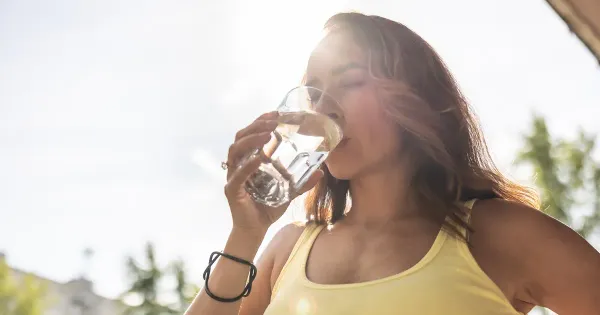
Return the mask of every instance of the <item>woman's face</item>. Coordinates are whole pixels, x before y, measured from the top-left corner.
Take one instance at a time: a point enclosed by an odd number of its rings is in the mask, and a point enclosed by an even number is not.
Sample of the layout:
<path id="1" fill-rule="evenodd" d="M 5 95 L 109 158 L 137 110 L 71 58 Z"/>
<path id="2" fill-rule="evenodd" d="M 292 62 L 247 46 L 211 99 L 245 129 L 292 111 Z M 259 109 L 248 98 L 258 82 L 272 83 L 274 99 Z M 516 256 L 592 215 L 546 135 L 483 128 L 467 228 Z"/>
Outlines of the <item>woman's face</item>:
<path id="1" fill-rule="evenodd" d="M 310 57 L 307 69 L 306 85 L 317 87 L 336 99 L 340 106 L 332 116 L 340 125 L 344 133 L 344 139 L 330 154 L 326 162 L 329 171 L 335 178 L 349 180 L 362 174 L 383 169 L 392 164 L 397 162 L 399 153 L 399 128 L 392 120 L 385 116 L 375 84 L 368 71 L 368 60 L 366 55 L 354 42 L 350 37 L 341 33 L 332 33 L 325 37 L 317 46 Z M 331 114 L 331 109 L 321 109 L 327 114 Z"/>

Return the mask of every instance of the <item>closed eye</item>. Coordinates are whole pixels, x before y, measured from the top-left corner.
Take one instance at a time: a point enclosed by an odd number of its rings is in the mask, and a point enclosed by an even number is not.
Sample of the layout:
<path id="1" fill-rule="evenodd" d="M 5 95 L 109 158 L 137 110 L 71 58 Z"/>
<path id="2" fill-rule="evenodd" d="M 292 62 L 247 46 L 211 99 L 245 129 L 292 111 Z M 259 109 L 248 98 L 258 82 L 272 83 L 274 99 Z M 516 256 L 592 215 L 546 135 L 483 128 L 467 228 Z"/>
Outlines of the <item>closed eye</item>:
<path id="1" fill-rule="evenodd" d="M 341 87 L 346 89 L 350 88 L 354 88 L 359 87 L 364 85 L 365 81 L 355 81 L 353 82 L 343 83 L 342 82 Z"/>
<path id="2" fill-rule="evenodd" d="M 330 113 L 326 115 L 328 116 L 328 117 L 335 120 L 339 118 L 339 115 L 335 113 Z"/>

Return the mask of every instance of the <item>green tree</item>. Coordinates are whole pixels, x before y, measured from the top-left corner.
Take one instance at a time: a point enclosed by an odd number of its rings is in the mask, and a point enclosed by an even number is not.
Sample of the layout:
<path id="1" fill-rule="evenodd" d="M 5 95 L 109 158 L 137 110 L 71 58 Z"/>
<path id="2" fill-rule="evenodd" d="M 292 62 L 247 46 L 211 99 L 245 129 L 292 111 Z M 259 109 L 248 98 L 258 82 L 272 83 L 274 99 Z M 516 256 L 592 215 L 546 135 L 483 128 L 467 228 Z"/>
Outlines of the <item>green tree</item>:
<path id="1" fill-rule="evenodd" d="M 46 291 L 44 285 L 29 274 L 19 281 L 12 275 L 11 271 L 4 258 L 0 257 L 0 314 L 5 315 L 42 315 L 44 307 L 44 300 Z"/>
<path id="2" fill-rule="evenodd" d="M 575 139 L 571 140 L 551 137 L 546 121 L 542 116 L 534 115 L 531 130 L 523 136 L 524 144 L 517 157 L 517 163 L 527 165 L 533 168 L 535 183 L 540 190 L 542 202 L 542 210 L 555 218 L 568 225 L 584 237 L 588 238 L 600 225 L 600 164 L 594 159 L 593 154 L 596 142 L 596 137 L 580 129 Z M 543 314 L 548 314 L 548 310 L 537 308 Z M 588 213 L 582 214 L 582 210 Z"/>
<path id="3" fill-rule="evenodd" d="M 178 298 L 177 307 L 178 311 L 184 312 L 191 303 L 196 295 L 200 288 L 196 285 L 190 282 L 188 278 L 187 273 L 184 262 L 180 258 L 179 260 L 174 261 L 171 266 L 173 275 L 174 275 L 176 282 L 175 292 Z"/>
<path id="4" fill-rule="evenodd" d="M 524 135 L 524 145 L 518 155 L 517 162 L 531 166 L 535 174 L 535 184 L 540 189 L 543 211 L 571 227 L 584 237 L 588 238 L 600 225 L 600 163 L 594 159 L 593 154 L 596 142 L 596 136 L 579 129 L 577 137 L 572 140 L 552 137 L 545 120 L 542 116 L 534 115 L 532 129 L 528 134 Z"/>
<path id="5" fill-rule="evenodd" d="M 138 305 L 130 307 L 126 313 L 138 315 L 155 315 L 178 314 L 183 314 L 199 290 L 199 287 L 189 281 L 186 267 L 184 261 L 180 259 L 171 262 L 164 270 L 159 267 L 156 261 L 155 249 L 152 243 L 147 243 L 145 250 L 144 263 L 140 264 L 132 257 L 127 257 L 127 271 L 131 282 L 129 290 L 123 294 L 123 298 L 132 295 L 136 297 L 142 302 Z M 170 304 L 158 302 L 161 291 L 160 283 L 164 280 L 174 280 L 175 286 L 169 291 L 176 299 L 175 303 Z"/>
<path id="6" fill-rule="evenodd" d="M 159 295 L 159 284 L 164 277 L 164 273 L 157 265 L 155 253 L 155 249 L 152 243 L 147 243 L 145 249 L 145 263 L 140 264 L 132 257 L 127 257 L 127 271 L 131 282 L 129 290 L 123 296 L 133 295 L 142 301 L 140 304 L 129 308 L 125 314 L 154 315 L 178 314 L 177 310 L 159 303 L 158 297 Z"/>

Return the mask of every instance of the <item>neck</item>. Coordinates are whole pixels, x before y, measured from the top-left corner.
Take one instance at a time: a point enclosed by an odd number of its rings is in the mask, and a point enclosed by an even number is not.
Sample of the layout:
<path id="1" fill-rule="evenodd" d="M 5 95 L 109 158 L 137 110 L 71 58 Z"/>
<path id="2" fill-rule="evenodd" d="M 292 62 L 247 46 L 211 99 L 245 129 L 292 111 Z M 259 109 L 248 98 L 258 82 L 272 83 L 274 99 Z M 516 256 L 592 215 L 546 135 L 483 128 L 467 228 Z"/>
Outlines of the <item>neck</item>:
<path id="1" fill-rule="evenodd" d="M 408 175 L 404 166 L 400 163 L 394 163 L 392 166 L 375 170 L 370 170 L 359 176 L 350 180 L 350 193 L 352 206 L 344 221 L 350 224 L 369 226 L 380 226 L 391 222 L 405 219 L 419 214 L 418 210 L 411 201 L 409 189 Z"/>

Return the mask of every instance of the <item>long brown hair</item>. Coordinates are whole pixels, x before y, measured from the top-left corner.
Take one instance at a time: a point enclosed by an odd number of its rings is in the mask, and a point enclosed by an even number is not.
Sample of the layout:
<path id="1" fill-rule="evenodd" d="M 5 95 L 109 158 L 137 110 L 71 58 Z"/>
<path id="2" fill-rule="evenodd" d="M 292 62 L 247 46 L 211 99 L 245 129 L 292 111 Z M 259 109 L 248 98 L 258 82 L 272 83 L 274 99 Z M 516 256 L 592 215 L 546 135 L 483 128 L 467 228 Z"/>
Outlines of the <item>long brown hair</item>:
<path id="1" fill-rule="evenodd" d="M 386 112 L 400 127 L 402 146 L 413 163 L 410 186 L 419 206 L 435 218 L 447 218 L 442 226 L 456 236 L 464 238 L 459 228 L 471 230 L 467 221 L 464 202 L 473 199 L 499 198 L 521 203 L 536 208 L 540 207 L 537 194 L 531 189 L 513 182 L 500 173 L 491 158 L 476 118 L 448 68 L 430 45 L 418 35 L 402 24 L 377 16 L 369 16 L 358 13 L 340 13 L 330 18 L 325 25 L 325 32 L 348 32 L 359 47 L 368 53 L 370 73 L 380 89 Z M 319 224 L 332 224 L 344 217 L 349 194 L 349 181 L 335 179 L 323 165 L 325 175 L 308 195 L 306 201 L 306 218 Z"/>

